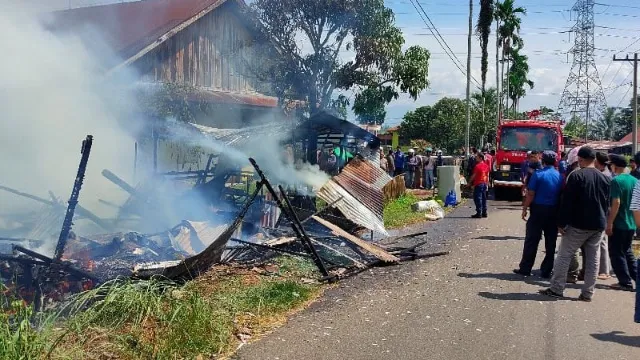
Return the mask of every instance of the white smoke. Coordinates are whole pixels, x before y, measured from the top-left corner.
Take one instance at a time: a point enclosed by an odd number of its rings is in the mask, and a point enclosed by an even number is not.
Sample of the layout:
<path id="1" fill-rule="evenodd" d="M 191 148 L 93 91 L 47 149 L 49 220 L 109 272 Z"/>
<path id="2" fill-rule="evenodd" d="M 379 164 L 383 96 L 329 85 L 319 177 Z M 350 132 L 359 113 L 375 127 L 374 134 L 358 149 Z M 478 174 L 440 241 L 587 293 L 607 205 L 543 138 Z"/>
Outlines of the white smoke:
<path id="1" fill-rule="evenodd" d="M 131 174 L 133 169 L 133 155 L 134 140 L 118 126 L 118 119 L 131 120 L 130 115 L 134 109 L 133 104 L 126 102 L 119 85 L 105 81 L 100 64 L 103 59 L 114 55 L 105 53 L 98 59 L 86 49 L 79 37 L 72 35 L 58 36 L 47 31 L 34 15 L 6 8 L 6 4 L 0 6 L 0 46 L 4 54 L 0 61 L 0 163 L 3 168 L 0 184 L 48 199 L 49 190 L 66 202 L 71 192 L 80 158 L 81 141 L 89 134 L 95 136 L 83 189 L 80 195 L 80 204 L 102 216 L 110 216 L 112 210 L 99 204 L 97 200 L 102 198 L 112 200 L 124 194 L 100 175 L 101 169 L 108 168 L 122 174 Z M 0 214 L 38 208 L 35 202 L 0 191 Z"/>

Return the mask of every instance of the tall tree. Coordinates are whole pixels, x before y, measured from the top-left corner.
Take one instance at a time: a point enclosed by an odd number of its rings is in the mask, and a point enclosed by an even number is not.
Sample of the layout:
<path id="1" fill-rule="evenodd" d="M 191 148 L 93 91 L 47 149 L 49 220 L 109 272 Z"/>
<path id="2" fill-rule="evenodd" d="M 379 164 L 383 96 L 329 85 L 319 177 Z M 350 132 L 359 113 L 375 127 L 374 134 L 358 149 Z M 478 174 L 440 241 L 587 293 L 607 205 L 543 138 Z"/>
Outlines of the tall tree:
<path id="1" fill-rule="evenodd" d="M 521 15 L 526 15 L 526 9 L 522 7 L 515 7 L 514 0 L 505 0 L 502 2 L 497 2 L 495 9 L 495 17 L 500 25 L 498 29 L 498 42 L 501 49 L 502 63 L 502 71 L 504 74 L 504 69 L 505 59 L 510 52 L 511 46 L 518 47 L 523 46 L 523 41 L 519 34 L 521 26 Z M 504 91 L 505 96 L 509 97 L 509 91 Z M 507 76 L 507 85 L 510 79 Z"/>
<path id="2" fill-rule="evenodd" d="M 478 17 L 476 28 L 476 32 L 480 40 L 481 54 L 481 75 L 482 91 L 485 92 L 486 83 L 486 79 L 488 68 L 488 53 L 489 39 L 491 32 L 491 26 L 493 22 L 495 9 L 494 0 L 480 0 L 480 11 Z"/>
<path id="3" fill-rule="evenodd" d="M 613 140 L 615 132 L 614 131 L 616 124 L 616 118 L 620 116 L 619 109 L 614 107 L 608 107 L 605 111 L 600 118 L 596 119 L 597 120 L 593 124 L 589 126 L 589 138 L 601 140 Z"/>
<path id="4" fill-rule="evenodd" d="M 446 151 L 451 152 L 464 146 L 465 138 L 464 131 L 465 127 L 466 109 L 465 100 L 444 97 L 432 106 L 426 106 L 420 107 L 413 111 L 406 113 L 400 126 L 401 137 L 411 140 L 420 139 L 425 140 Z"/>
<path id="5" fill-rule="evenodd" d="M 471 96 L 473 113 L 470 139 L 471 137 L 471 145 L 482 145 L 488 142 L 493 144 L 495 141 L 495 131 L 496 129 L 494 120 L 496 117 L 498 98 L 497 88 L 488 88 L 484 93 L 480 92 L 476 92 Z"/>
<path id="6" fill-rule="evenodd" d="M 379 123 L 383 121 L 384 113 L 381 109 L 401 93 L 406 93 L 415 100 L 428 85 L 428 62 L 430 55 L 426 49 L 414 45 L 403 51 L 404 39 L 401 31 L 396 25 L 393 11 L 385 6 L 383 0 L 256 0 L 252 6 L 256 18 L 268 41 L 269 47 L 274 47 L 278 54 L 261 60 L 260 66 L 264 75 L 273 85 L 278 96 L 282 99 L 304 100 L 308 106 L 308 112 L 312 113 L 332 107 L 344 107 L 350 104 L 347 98 L 335 98 L 334 91 L 338 89 L 355 91 L 352 108 L 361 121 Z M 354 54 L 349 62 L 341 59 L 346 51 Z"/>
<path id="7" fill-rule="evenodd" d="M 585 130 L 586 132 L 586 127 L 584 123 L 581 118 L 576 115 L 574 115 L 565 125 L 563 129 L 563 134 L 570 137 L 575 138 L 584 138 Z"/>
<path id="8" fill-rule="evenodd" d="M 531 90 L 534 86 L 534 82 L 528 78 L 529 69 L 528 60 L 528 56 L 520 54 L 522 47 L 516 47 L 511 49 L 510 53 L 513 63 L 507 75 L 509 80 L 508 93 L 509 98 L 512 100 L 512 110 L 517 112 L 519 109 L 519 100 L 526 95 L 525 87 L 528 86 Z"/>

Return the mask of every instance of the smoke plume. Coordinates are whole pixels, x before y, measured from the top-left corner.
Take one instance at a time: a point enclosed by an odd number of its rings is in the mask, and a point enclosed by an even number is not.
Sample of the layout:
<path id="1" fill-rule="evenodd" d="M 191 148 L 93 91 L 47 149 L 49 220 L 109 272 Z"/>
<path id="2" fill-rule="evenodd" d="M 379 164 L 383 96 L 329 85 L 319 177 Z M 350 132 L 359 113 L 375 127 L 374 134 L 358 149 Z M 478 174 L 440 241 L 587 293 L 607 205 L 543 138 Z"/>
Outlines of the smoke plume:
<path id="1" fill-rule="evenodd" d="M 49 199 L 48 190 L 65 202 L 71 192 L 80 158 L 80 142 L 89 134 L 94 135 L 94 143 L 89 162 L 84 186 L 80 195 L 80 205 L 95 211 L 99 216 L 110 216 L 110 209 L 100 205 L 96 200 L 103 198 L 112 200 L 123 194 L 99 175 L 102 169 L 109 168 L 122 174 L 132 174 L 132 156 L 134 140 L 120 128 L 117 119 L 127 118 L 134 109 L 134 104 L 126 103 L 127 96 L 113 96 L 122 93 L 119 84 L 105 81 L 100 64 L 103 58 L 114 56 L 108 53 L 96 54 L 88 52 L 79 38 L 73 35 L 55 35 L 45 29 L 35 15 L 8 9 L 6 5 L 0 5 L 0 46 L 4 54 L 0 60 L 0 149 L 0 162 L 3 168 L 0 184 Z M 35 208 L 34 202 L 0 191 L 0 214 Z"/>

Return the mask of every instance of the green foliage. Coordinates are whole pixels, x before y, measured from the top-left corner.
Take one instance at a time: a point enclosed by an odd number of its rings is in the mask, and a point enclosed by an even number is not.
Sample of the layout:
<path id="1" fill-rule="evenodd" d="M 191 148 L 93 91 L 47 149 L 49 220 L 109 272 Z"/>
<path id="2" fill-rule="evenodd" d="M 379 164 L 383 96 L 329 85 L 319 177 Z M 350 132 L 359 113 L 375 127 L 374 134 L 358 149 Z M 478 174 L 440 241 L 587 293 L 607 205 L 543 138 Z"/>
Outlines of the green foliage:
<path id="1" fill-rule="evenodd" d="M 152 358 L 163 359 L 208 357 L 231 350 L 238 324 L 250 326 L 253 322 L 283 313 L 309 300 L 317 291 L 318 287 L 299 283 L 294 279 L 300 276 L 313 277 L 315 270 L 313 264 L 306 260 L 283 257 L 277 260 L 280 270 L 280 276 L 262 277 L 251 277 L 248 284 L 242 275 L 232 275 L 214 279 L 204 279 L 181 286 L 172 283 L 156 281 L 142 281 L 110 282 L 96 289 L 78 295 L 61 311 L 42 318 L 34 316 L 30 307 L 21 302 L 1 298 L 4 312 L 0 313 L 0 359 L 38 359 L 46 357 L 59 358 L 97 358 L 108 353 L 120 358 Z M 251 313 L 250 320 L 242 320 L 245 315 Z M 56 332 L 52 330 L 54 323 L 60 330 Z"/>
<path id="2" fill-rule="evenodd" d="M 500 24 L 498 31 L 499 44 L 505 52 L 509 50 L 512 45 L 518 47 L 523 46 L 522 38 L 518 35 L 521 27 L 521 15 L 526 15 L 526 9 L 522 7 L 514 7 L 514 0 L 505 0 L 501 2 L 498 1 L 495 6 L 495 18 Z"/>
<path id="3" fill-rule="evenodd" d="M 138 89 L 136 94 L 138 102 L 141 108 L 145 113 L 160 119 L 173 118 L 177 120 L 186 122 L 193 121 L 195 117 L 195 112 L 205 104 L 191 101 L 195 91 L 194 87 L 188 85 L 175 83 L 164 83 L 156 87 L 151 87 L 144 89 Z"/>
<path id="4" fill-rule="evenodd" d="M 573 138 L 584 138 L 586 130 L 585 122 L 577 116 L 573 116 L 566 124 L 563 130 L 563 134 L 566 136 L 569 136 Z"/>
<path id="5" fill-rule="evenodd" d="M 8 298 L 0 293 L 0 302 L 3 306 L 0 310 L 0 359 L 22 359 L 26 360 L 35 359 L 39 359 L 47 350 L 49 343 L 48 339 L 51 329 L 51 318 L 46 316 L 34 316 L 32 307 L 27 305 L 23 301 Z M 0 284 L 0 289 L 4 287 Z"/>
<path id="6" fill-rule="evenodd" d="M 353 109 L 362 123 L 380 123 L 385 119 L 384 107 L 401 92 L 408 93 L 414 100 L 428 85 L 428 69 L 429 51 L 415 45 L 403 52 L 404 39 L 401 30 L 396 26 L 393 11 L 385 6 L 383 0 L 256 0 L 252 6 L 256 19 L 277 52 L 276 56 L 271 56 L 260 64 L 262 71 L 273 83 L 277 96 L 282 99 L 305 100 L 309 107 L 307 111 L 311 113 L 331 108 L 335 90 L 355 90 Z M 355 53 L 352 61 L 344 62 L 339 56 L 346 51 Z M 345 100 L 332 104 L 344 108 L 349 104 Z M 299 42 L 309 43 L 309 49 L 301 49 Z"/>
<path id="7" fill-rule="evenodd" d="M 400 126 L 401 137 L 410 140 L 422 139 L 430 143 L 435 147 L 443 149 L 450 153 L 464 146 L 464 137 L 466 125 L 466 108 L 463 100 L 452 98 L 443 98 L 432 106 L 423 106 L 406 113 Z M 470 132 L 470 141 L 472 145 L 479 145 L 482 139 L 486 142 L 493 142 L 495 138 L 496 112 L 498 98 L 496 88 L 489 88 L 485 93 L 484 98 L 481 92 L 472 94 L 472 114 Z"/>
<path id="8" fill-rule="evenodd" d="M 518 109 L 518 100 L 526 95 L 525 85 L 532 89 L 535 83 L 528 78 L 529 69 L 528 60 L 528 56 L 520 54 L 522 47 L 517 47 L 510 50 L 510 54 L 512 59 L 512 64 L 507 75 L 509 78 L 509 97 L 512 101 L 514 111 Z"/>
<path id="9" fill-rule="evenodd" d="M 486 78 L 488 67 L 488 55 L 489 37 L 491 33 L 491 26 L 494 18 L 495 8 L 494 0 L 480 0 L 480 11 L 478 17 L 476 28 L 476 32 L 480 40 L 481 53 L 481 74 L 482 88 L 484 92 L 486 84 Z"/>
<path id="10" fill-rule="evenodd" d="M 407 193 L 395 200 L 390 202 L 385 206 L 383 215 L 385 228 L 398 228 L 426 220 L 425 219 L 424 213 L 414 212 L 411 207 L 415 202 L 421 201 L 417 197 L 409 193 Z"/>

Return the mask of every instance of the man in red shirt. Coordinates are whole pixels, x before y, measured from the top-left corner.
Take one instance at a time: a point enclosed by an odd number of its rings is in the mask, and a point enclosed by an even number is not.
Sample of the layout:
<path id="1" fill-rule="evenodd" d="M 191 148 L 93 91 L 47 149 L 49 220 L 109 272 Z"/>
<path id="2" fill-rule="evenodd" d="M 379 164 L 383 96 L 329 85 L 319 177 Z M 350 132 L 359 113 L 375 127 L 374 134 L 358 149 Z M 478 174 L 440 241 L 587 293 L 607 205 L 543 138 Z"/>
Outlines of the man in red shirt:
<path id="1" fill-rule="evenodd" d="M 476 214 L 471 217 L 473 218 L 487 218 L 487 194 L 489 177 L 490 167 L 486 164 L 484 155 L 481 151 L 476 154 L 476 164 L 469 182 L 471 183 L 474 189 L 474 201 L 476 208 Z"/>

